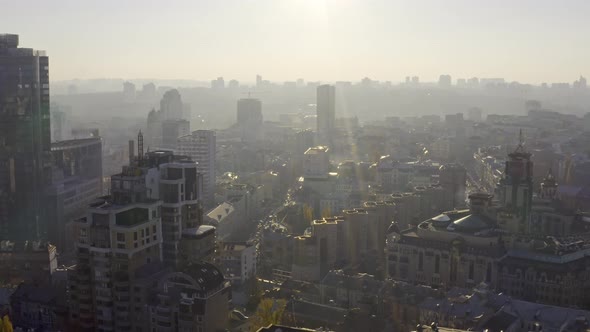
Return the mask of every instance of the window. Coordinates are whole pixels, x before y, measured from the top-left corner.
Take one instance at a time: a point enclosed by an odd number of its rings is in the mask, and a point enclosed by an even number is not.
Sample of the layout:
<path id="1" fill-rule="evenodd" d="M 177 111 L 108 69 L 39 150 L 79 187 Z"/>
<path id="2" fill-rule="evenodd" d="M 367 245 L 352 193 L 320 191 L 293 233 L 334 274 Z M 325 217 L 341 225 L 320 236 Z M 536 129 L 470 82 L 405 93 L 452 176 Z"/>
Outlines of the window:
<path id="1" fill-rule="evenodd" d="M 138 236 L 137 232 L 134 232 L 134 240 L 137 241 L 138 237 Z"/>
<path id="2" fill-rule="evenodd" d="M 122 242 L 126 241 L 125 240 L 125 234 L 123 233 L 117 233 L 116 235 L 117 241 Z"/>
<path id="3" fill-rule="evenodd" d="M 149 227 L 145 229 L 146 235 L 147 236 L 151 235 L 150 234 L 150 228 Z"/>
<path id="4" fill-rule="evenodd" d="M 468 279 L 473 280 L 474 280 L 474 263 L 472 260 L 469 264 L 469 272 Z"/>
<path id="5" fill-rule="evenodd" d="M 435 257 L 435 265 L 434 269 L 435 269 L 434 273 L 440 273 L 440 257 L 441 256 L 437 255 Z"/>
<path id="6" fill-rule="evenodd" d="M 125 249 L 125 244 L 119 243 L 117 245 L 117 249 Z"/>
<path id="7" fill-rule="evenodd" d="M 422 252 L 419 253 L 418 262 L 418 269 L 419 271 L 423 271 L 423 260 L 424 256 Z"/>

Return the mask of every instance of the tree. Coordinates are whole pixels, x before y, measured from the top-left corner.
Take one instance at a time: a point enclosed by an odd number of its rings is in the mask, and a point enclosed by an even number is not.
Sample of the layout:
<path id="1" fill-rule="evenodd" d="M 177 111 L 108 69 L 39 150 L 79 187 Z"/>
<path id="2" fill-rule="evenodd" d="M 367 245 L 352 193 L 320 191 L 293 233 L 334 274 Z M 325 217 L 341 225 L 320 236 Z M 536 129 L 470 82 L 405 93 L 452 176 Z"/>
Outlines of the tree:
<path id="1" fill-rule="evenodd" d="M 246 306 L 247 310 L 255 310 L 259 304 L 261 300 L 263 293 L 263 289 L 260 287 L 258 279 L 255 277 L 251 277 L 245 282 L 245 286 L 247 293 L 249 296 L 248 302 Z"/>
<path id="2" fill-rule="evenodd" d="M 282 321 L 284 311 L 285 311 L 287 302 L 284 300 L 270 299 L 266 298 L 261 300 L 255 313 L 252 319 L 250 326 L 250 331 L 256 331 L 262 327 L 265 327 L 274 324 L 280 324 Z"/>

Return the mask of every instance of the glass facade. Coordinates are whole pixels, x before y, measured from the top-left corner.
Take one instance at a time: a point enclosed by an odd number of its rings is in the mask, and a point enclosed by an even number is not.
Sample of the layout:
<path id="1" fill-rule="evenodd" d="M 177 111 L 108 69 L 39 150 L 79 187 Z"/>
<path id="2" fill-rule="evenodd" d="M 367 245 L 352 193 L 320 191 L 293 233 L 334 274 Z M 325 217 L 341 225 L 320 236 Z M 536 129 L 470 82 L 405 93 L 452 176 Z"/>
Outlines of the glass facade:
<path id="1" fill-rule="evenodd" d="M 15 240 L 45 238 L 47 230 L 43 197 L 47 186 L 51 181 L 50 123 L 48 57 L 41 52 L 25 48 L 18 48 L 18 35 L 0 35 L 0 239 L 8 239 Z"/>

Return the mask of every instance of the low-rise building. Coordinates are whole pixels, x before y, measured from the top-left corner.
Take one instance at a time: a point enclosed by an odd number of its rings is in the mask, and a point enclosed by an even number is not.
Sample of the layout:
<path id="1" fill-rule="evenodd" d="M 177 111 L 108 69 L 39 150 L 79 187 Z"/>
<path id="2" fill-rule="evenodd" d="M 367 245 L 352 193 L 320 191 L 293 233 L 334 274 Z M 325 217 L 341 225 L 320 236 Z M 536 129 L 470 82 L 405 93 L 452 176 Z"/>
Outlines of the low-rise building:
<path id="1" fill-rule="evenodd" d="M 243 284 L 248 280 L 256 276 L 257 264 L 257 246 L 251 243 L 243 242 L 219 242 L 219 251 L 218 255 L 219 265 L 226 279 L 230 281 L 235 286 L 239 286 Z"/>
<path id="2" fill-rule="evenodd" d="M 68 310 L 65 291 L 62 294 L 61 290 L 50 285 L 41 286 L 37 284 L 27 283 L 22 283 L 10 297 L 11 307 L 11 319 L 13 326 L 27 330 L 32 329 L 42 331 L 57 331 L 66 329 L 68 319 Z"/>
<path id="3" fill-rule="evenodd" d="M 50 280 L 57 267 L 56 247 L 49 243 L 41 241 L 29 241 L 15 242 L 4 240 L 0 242 L 0 279 L 10 284 L 18 285 L 23 281 L 43 281 Z"/>
<path id="4" fill-rule="evenodd" d="M 145 304 L 147 308 L 147 315 L 145 319 L 146 331 L 154 330 L 161 331 L 196 331 L 211 332 L 222 331 L 227 328 L 229 314 L 229 306 L 231 298 L 230 283 L 224 277 L 220 270 L 210 263 L 199 263 L 188 266 L 184 272 L 170 272 L 158 279 L 157 286 L 149 292 L 151 301 Z"/>

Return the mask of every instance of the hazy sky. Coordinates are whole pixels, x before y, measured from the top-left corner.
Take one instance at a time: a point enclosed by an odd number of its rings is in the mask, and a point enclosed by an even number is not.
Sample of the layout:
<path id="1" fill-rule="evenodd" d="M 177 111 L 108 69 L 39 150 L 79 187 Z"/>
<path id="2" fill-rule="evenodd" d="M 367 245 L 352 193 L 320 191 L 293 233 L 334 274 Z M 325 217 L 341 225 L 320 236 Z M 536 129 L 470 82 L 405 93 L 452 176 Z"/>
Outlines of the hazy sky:
<path id="1" fill-rule="evenodd" d="M 209 80 L 221 75 L 227 80 L 253 81 L 257 73 L 270 80 L 293 80 L 302 77 L 308 80 L 358 80 L 365 76 L 380 80 L 402 81 L 406 75 L 418 75 L 423 80 L 436 80 L 440 74 L 449 73 L 455 78 L 476 76 L 481 77 L 498 77 L 532 83 L 564 81 L 571 82 L 581 74 L 590 76 L 590 49 L 588 45 L 590 1 L 502 0 L 434 0 L 430 1 L 364 0 L 209 0 L 174 0 L 162 1 L 140 0 L 37 0 L 0 0 L 0 32 L 16 33 L 21 36 L 21 46 L 47 50 L 50 60 L 50 73 L 52 80 L 79 78 L 169 78 Z"/>

